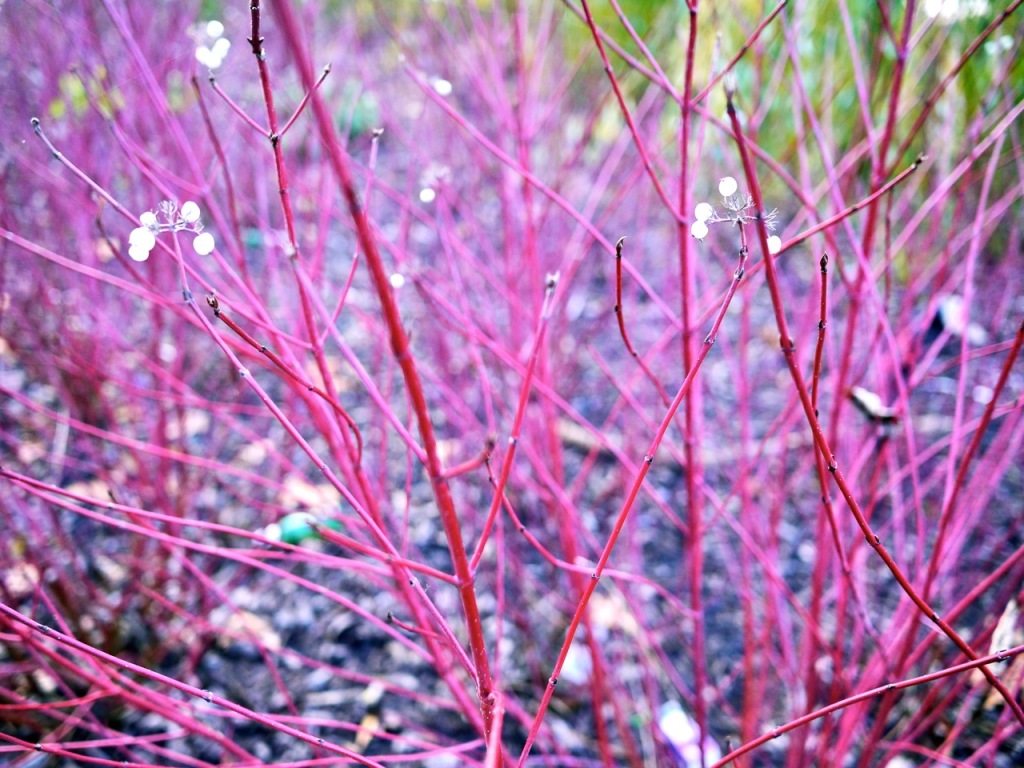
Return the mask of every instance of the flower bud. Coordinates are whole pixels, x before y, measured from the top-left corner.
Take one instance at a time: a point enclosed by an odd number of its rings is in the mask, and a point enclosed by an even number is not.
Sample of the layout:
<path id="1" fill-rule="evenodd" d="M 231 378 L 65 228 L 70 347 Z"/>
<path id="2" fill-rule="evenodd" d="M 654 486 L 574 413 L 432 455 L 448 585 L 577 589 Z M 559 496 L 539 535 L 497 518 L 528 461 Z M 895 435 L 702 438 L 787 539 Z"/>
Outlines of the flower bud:
<path id="1" fill-rule="evenodd" d="M 144 226 L 133 229 L 129 236 L 129 243 L 131 247 L 137 248 L 148 253 L 155 245 L 155 234 L 147 227 Z"/>
<path id="2" fill-rule="evenodd" d="M 199 220 L 201 214 L 199 207 L 195 202 L 190 200 L 183 203 L 180 209 L 180 213 L 181 217 L 186 223 L 193 224 Z"/>
<path id="3" fill-rule="evenodd" d="M 193 241 L 193 247 L 196 253 L 202 256 L 209 255 L 215 249 L 215 242 L 213 236 L 207 232 L 203 232 L 196 237 Z"/>

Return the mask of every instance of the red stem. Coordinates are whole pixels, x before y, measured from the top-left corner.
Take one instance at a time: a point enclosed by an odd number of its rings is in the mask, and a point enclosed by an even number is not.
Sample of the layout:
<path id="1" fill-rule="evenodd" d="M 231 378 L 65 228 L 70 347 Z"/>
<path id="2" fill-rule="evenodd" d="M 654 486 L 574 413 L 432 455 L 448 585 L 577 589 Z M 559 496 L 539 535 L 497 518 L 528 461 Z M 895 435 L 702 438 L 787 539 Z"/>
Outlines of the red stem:
<path id="1" fill-rule="evenodd" d="M 596 589 L 652 465 L 659 447 L 672 424 L 679 408 L 689 392 L 704 361 L 710 352 L 729 306 L 743 276 L 747 255 L 746 249 L 740 249 L 739 264 L 722 305 L 695 361 L 666 412 L 630 485 L 630 489 L 621 508 L 584 592 L 579 598 L 576 609 L 567 629 L 565 637 L 519 759 L 519 766 L 523 765 L 529 755 L 553 695 L 561 671 L 578 628 L 583 619 L 588 602 Z"/>
<path id="2" fill-rule="evenodd" d="M 215 316 L 219 319 L 255 350 L 266 356 L 273 364 L 293 381 L 318 396 L 340 416 L 348 426 L 356 440 L 357 450 L 357 463 L 362 462 L 363 442 L 360 430 L 346 410 L 321 389 L 301 376 L 275 353 L 265 345 L 259 342 L 240 326 L 229 316 L 224 313 L 217 298 L 212 294 L 207 297 L 207 302 L 212 309 Z"/>
<path id="3" fill-rule="evenodd" d="M 933 622 L 969 659 L 975 660 L 979 657 L 970 646 L 918 593 L 884 546 L 866 518 L 836 460 L 819 422 L 802 375 L 796 364 L 796 346 L 789 332 L 774 259 L 768 247 L 761 190 L 730 93 L 727 102 L 727 110 L 741 157 L 745 176 L 755 206 L 757 230 L 763 254 L 766 275 L 780 337 L 780 345 L 818 449 L 828 462 L 828 469 L 862 533 L 869 544 L 883 561 L 899 585 L 926 618 Z M 982 671 L 988 681 L 1003 697 L 1019 722 L 1024 726 L 1024 710 L 1004 684 L 988 669 Z"/>
<path id="4" fill-rule="evenodd" d="M 284 126 L 280 129 L 279 136 L 283 137 L 289 130 L 302 113 L 310 98 L 311 91 L 307 91 L 289 119 L 285 122 Z M 324 68 L 320 77 L 312 88 L 317 90 L 322 84 L 331 71 L 331 65 L 327 64 Z"/>
<path id="5" fill-rule="evenodd" d="M 456 574 L 476 673 L 480 706 L 484 721 L 484 736 L 489 739 L 493 721 L 494 707 L 498 697 L 491 676 L 480 612 L 477 603 L 473 577 L 463 541 L 459 519 L 438 455 L 437 444 L 422 384 L 401 317 L 372 229 L 359 201 L 348 165 L 348 158 L 337 137 L 331 116 L 319 93 L 312 88 L 315 82 L 290 2 L 281 2 L 277 7 L 286 40 L 298 64 L 304 82 L 311 91 L 311 101 L 319 130 L 329 161 L 356 227 L 356 233 L 375 287 L 389 333 L 392 351 L 400 367 L 420 432 L 426 459 L 426 468 L 438 507 Z"/>
<path id="6" fill-rule="evenodd" d="M 128 661 L 124 660 L 93 647 L 57 630 L 29 619 L 5 604 L 0 602 L 0 614 L 61 645 L 115 666 L 147 679 L 155 681 L 244 717 L 272 729 L 286 734 L 312 745 L 354 761 L 358 764 L 383 768 L 382 764 L 334 743 L 319 739 L 305 732 L 282 723 L 276 719 L 249 709 L 222 697 L 200 689 Z"/>
<path id="7" fill-rule="evenodd" d="M 637 362 L 640 368 L 655 387 L 665 407 L 669 406 L 670 400 L 667 393 L 661 383 L 653 373 L 631 343 L 626 328 L 624 314 L 624 306 L 622 292 L 623 283 L 622 274 L 622 251 L 625 237 L 621 237 L 615 244 L 615 258 L 616 262 L 615 287 L 616 295 L 614 309 L 621 337 L 628 352 Z"/>
<path id="8" fill-rule="evenodd" d="M 550 317 L 552 297 L 557 283 L 557 278 L 551 278 L 546 286 L 543 303 L 537 323 L 534 342 L 523 379 L 508 440 L 508 446 L 504 456 L 492 499 L 479 540 L 470 561 L 470 569 L 473 574 L 477 571 L 501 505 L 511 472 L 531 391 L 534 373 L 542 348 Z"/>
<path id="9" fill-rule="evenodd" d="M 609 60 L 603 43 L 591 13 L 587 0 L 581 0 L 582 7 L 587 25 L 590 30 L 597 49 L 602 62 L 603 68 L 611 84 L 617 102 L 628 127 L 644 167 L 660 200 L 677 221 L 682 224 L 685 217 L 685 209 L 677 211 L 669 199 L 656 174 L 652 164 L 643 139 L 640 135 L 624 98 L 616 76 Z"/>
<path id="10" fill-rule="evenodd" d="M 734 750 L 715 763 L 711 768 L 722 768 L 743 755 L 772 740 L 788 732 L 835 712 L 855 704 L 875 698 L 886 693 L 928 683 L 974 669 L 985 669 L 987 665 L 1011 659 L 1024 652 L 1024 645 L 1019 645 L 1012 648 L 966 662 L 941 670 L 895 683 L 886 684 L 841 700 L 791 721 Z"/>
<path id="11" fill-rule="evenodd" d="M 697 725 L 701 768 L 705 765 L 705 744 L 707 733 L 706 705 L 704 695 L 706 684 L 706 663 L 704 647 L 704 618 L 702 605 L 703 565 L 702 493 L 703 475 L 699 445 L 701 426 L 699 383 L 694 385 L 694 394 L 686 399 L 684 414 L 685 439 L 684 444 L 686 495 L 689 531 L 688 539 L 690 608 L 694 611 L 692 664 L 695 690 L 694 712 Z M 698 32 L 697 0 L 688 3 L 688 32 L 684 81 L 682 92 L 679 139 L 680 166 L 678 184 L 680 218 L 677 231 L 680 278 L 682 332 L 681 341 L 683 372 L 688 375 L 696 368 L 692 349 L 694 278 L 691 256 L 692 241 L 686 223 L 689 219 L 690 136 L 693 107 L 691 99 L 696 58 L 696 48 Z M 744 230 L 740 227 L 741 262 L 738 274 L 743 272 L 748 251 Z M 735 283 L 728 290 L 735 292 Z"/>

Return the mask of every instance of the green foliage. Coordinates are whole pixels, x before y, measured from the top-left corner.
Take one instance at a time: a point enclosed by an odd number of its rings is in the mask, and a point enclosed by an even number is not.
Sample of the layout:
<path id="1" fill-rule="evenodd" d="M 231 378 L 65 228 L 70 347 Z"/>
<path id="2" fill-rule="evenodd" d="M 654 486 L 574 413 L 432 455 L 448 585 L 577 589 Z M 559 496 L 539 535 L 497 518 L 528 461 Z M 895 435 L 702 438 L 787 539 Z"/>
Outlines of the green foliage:
<path id="1" fill-rule="evenodd" d="M 354 136 L 359 136 L 367 133 L 380 126 L 380 111 L 379 102 L 372 92 L 366 91 L 358 81 L 350 79 L 344 83 L 339 101 L 340 105 L 335 114 L 336 123 L 343 134 L 347 132 Z"/>
<path id="2" fill-rule="evenodd" d="M 877 120 L 884 119 L 892 93 L 898 52 L 876 0 L 847 0 L 851 30 L 850 36 L 834 3 L 789 4 L 782 12 L 787 25 L 793 26 L 803 82 L 813 110 L 825 120 L 837 153 L 845 153 L 864 141 L 867 133 L 861 119 L 855 67 L 849 44 L 853 38 L 860 76 L 870 87 L 870 110 Z M 769 87 L 774 68 L 782 66 L 786 77 L 791 73 L 787 47 L 776 22 L 762 32 L 759 51 L 749 51 L 733 70 L 741 110 L 765 115 L 757 140 L 770 155 L 787 159 L 795 150 L 797 135 L 793 121 L 795 90 Z M 993 8 L 988 14 L 931 22 L 918 7 L 914 35 L 930 24 L 906 65 L 900 90 L 900 128 L 907 130 L 924 106 L 924 100 L 1001 9 Z M 1003 68 L 1010 67 L 1011 99 L 1024 98 L 1024 58 L 1015 55 L 1010 36 L 1020 25 L 1011 18 L 972 57 L 937 107 L 955 120 L 954 130 L 961 132 L 1000 95 L 992 92 L 992 82 L 1002 78 Z M 758 23 L 775 8 L 777 3 L 748 0 L 727 3 L 708 0 L 700 5 L 702 31 L 698 41 L 694 85 L 696 92 L 740 49 Z M 621 9 L 677 87 L 681 87 L 689 21 L 684 2 L 620 0 Z M 566 11 L 562 31 L 567 56 L 583 58 L 583 70 L 591 77 L 604 77 L 587 25 Z M 629 54 L 644 62 L 644 56 L 608 2 L 593 2 L 590 9 L 600 28 Z M 609 47 L 609 57 L 629 103 L 636 104 L 652 84 L 637 74 Z M 624 128 L 618 109 L 610 105 L 597 137 L 609 140 Z M 659 135 L 668 142 L 678 128 L 678 112 L 669 108 L 662 113 Z M 905 3 L 886 4 L 887 18 L 898 36 L 904 22 Z M 889 159 L 898 164 L 908 164 L 929 141 L 925 133 L 909 148 L 906 157 Z M 724 98 L 719 88 L 704 103 L 715 115 L 724 112 Z M 870 161 L 867 155 L 859 171 L 867 175 Z M 817 156 L 812 141 L 810 155 L 813 163 Z"/>
<path id="3" fill-rule="evenodd" d="M 224 0 L 202 0 L 199 11 L 199 18 L 204 19 L 222 19 L 224 14 Z"/>
<path id="4" fill-rule="evenodd" d="M 107 74 L 105 67 L 99 66 L 83 79 L 78 72 L 65 72 L 59 77 L 58 86 L 60 95 L 52 100 L 47 107 L 50 118 L 59 119 L 67 115 L 69 111 L 73 117 L 80 118 L 89 110 L 91 103 L 106 119 L 112 117 L 114 113 L 123 108 L 124 100 L 122 93 L 116 86 L 110 87 L 106 86 Z"/>

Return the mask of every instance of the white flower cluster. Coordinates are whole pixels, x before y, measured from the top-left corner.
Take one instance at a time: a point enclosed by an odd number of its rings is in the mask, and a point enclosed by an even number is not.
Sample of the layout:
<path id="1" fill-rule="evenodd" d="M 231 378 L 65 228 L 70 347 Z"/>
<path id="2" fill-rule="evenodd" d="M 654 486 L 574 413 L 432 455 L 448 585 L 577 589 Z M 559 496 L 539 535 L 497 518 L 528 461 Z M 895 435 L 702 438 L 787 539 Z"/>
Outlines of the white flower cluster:
<path id="1" fill-rule="evenodd" d="M 194 36 L 197 43 L 195 54 L 197 61 L 211 70 L 215 70 L 220 67 L 230 48 L 231 44 L 227 38 L 223 37 L 224 27 L 220 21 L 212 20 L 200 26 Z"/>
<path id="2" fill-rule="evenodd" d="M 156 211 L 144 211 L 139 218 L 141 226 L 133 229 L 129 236 L 129 255 L 132 260 L 142 262 L 147 260 L 156 243 L 156 236 L 162 232 L 188 231 L 194 233 L 193 248 L 197 254 L 205 256 L 211 253 L 216 246 L 212 234 L 203 231 L 200 208 L 194 201 L 187 201 L 179 207 L 171 201 L 162 201 L 157 207 Z"/>
<path id="3" fill-rule="evenodd" d="M 694 220 L 690 227 L 690 234 L 698 240 L 703 240 L 709 233 L 709 224 L 724 222 L 742 223 L 752 221 L 753 217 L 746 210 L 754 206 L 750 195 L 738 195 L 738 184 L 735 178 L 727 176 L 719 180 L 718 190 L 722 197 L 724 206 L 727 210 L 726 215 L 719 215 L 709 202 L 699 202 L 694 208 Z M 778 236 L 772 234 L 768 239 L 768 249 L 771 254 L 776 254 L 781 250 L 782 242 Z M 777 212 L 773 210 L 764 217 L 765 223 L 770 232 L 774 228 Z"/>
<path id="4" fill-rule="evenodd" d="M 940 24 L 947 25 L 965 19 L 986 16 L 991 13 L 991 3 L 987 0 L 925 0 L 923 7 L 926 16 L 937 20 Z"/>

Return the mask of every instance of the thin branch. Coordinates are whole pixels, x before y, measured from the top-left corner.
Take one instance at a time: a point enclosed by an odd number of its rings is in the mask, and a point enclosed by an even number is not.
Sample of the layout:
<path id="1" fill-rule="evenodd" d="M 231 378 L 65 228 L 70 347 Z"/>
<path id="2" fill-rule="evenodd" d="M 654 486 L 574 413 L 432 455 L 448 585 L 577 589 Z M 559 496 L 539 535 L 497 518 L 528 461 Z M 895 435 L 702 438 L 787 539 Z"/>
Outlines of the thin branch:
<path id="1" fill-rule="evenodd" d="M 719 81 L 731 72 L 734 67 L 759 38 L 763 31 L 781 12 L 789 0 L 781 0 L 777 6 L 760 22 L 730 61 L 725 66 L 721 71 L 714 75 L 704 88 L 692 99 L 692 103 L 697 104 L 704 100 Z"/>
<path id="2" fill-rule="evenodd" d="M 266 356 L 276 367 L 297 384 L 318 396 L 334 410 L 345 422 L 353 434 L 357 445 L 357 464 L 362 463 L 363 449 L 363 440 L 361 432 L 355 422 L 345 409 L 319 387 L 306 379 L 289 366 L 272 350 L 254 338 L 223 311 L 215 295 L 209 294 L 206 299 L 215 316 L 219 319 L 255 350 Z"/>
<path id="3" fill-rule="evenodd" d="M 991 676 L 991 671 L 986 669 L 988 665 L 1005 661 L 1014 658 L 1024 652 L 1024 645 L 1019 645 L 990 655 L 977 658 L 948 668 L 895 683 L 891 683 L 851 696 L 791 721 L 734 750 L 715 763 L 711 768 L 722 768 L 745 754 L 770 741 L 779 737 L 788 732 L 835 712 L 858 703 L 870 700 L 886 693 L 901 690 L 928 683 L 974 669 L 985 669 Z"/>
<path id="4" fill-rule="evenodd" d="M 622 292 L 623 283 L 622 270 L 622 253 L 625 235 L 615 243 L 616 280 L 615 285 L 616 296 L 614 310 L 622 339 L 627 350 L 656 389 L 665 407 L 669 407 L 670 401 L 669 396 L 662 385 L 633 346 L 629 338 L 626 328 L 624 314 L 624 308 Z"/>
<path id="5" fill-rule="evenodd" d="M 214 75 L 210 73 L 209 81 L 213 90 L 242 121 L 260 135 L 265 138 L 269 135 L 269 131 L 266 127 L 262 126 L 243 109 L 221 89 Z"/>
<path id="6" fill-rule="evenodd" d="M 759 182 L 730 93 L 727 99 L 727 110 L 741 158 L 747 183 L 752 195 L 757 216 L 756 227 L 762 250 L 766 275 L 780 337 L 780 345 L 818 449 L 827 461 L 828 468 L 865 539 L 882 560 L 901 588 L 926 618 L 933 622 L 969 659 L 975 660 L 979 657 L 966 641 L 925 601 L 913 586 L 870 525 L 838 464 L 819 422 L 802 375 L 796 364 L 796 345 L 789 332 L 773 254 L 769 250 L 767 241 L 768 235 L 764 220 L 764 209 Z M 983 673 L 988 681 L 1002 696 L 1020 723 L 1024 726 L 1024 710 L 1004 684 L 989 669 L 983 669 Z"/>
<path id="7" fill-rule="evenodd" d="M 652 466 L 659 447 L 673 422 L 679 408 L 689 393 L 703 363 L 712 348 L 727 311 L 742 279 L 747 258 L 747 249 L 741 248 L 739 255 L 739 263 L 719 311 L 697 357 L 664 416 L 632 481 L 628 492 L 585 590 L 579 599 L 573 616 L 566 631 L 566 635 L 519 758 L 519 766 L 523 765 L 529 755 L 551 701 L 562 669 L 577 631 L 582 621 L 588 604 L 598 585 Z"/>
<path id="8" fill-rule="evenodd" d="M 307 91 L 291 116 L 286 122 L 279 132 L 279 136 L 283 137 L 289 130 L 301 114 L 308 103 L 311 95 L 311 91 Z M 319 88 L 331 71 L 332 67 L 329 63 L 324 68 L 320 77 L 313 87 L 314 90 Z"/>

